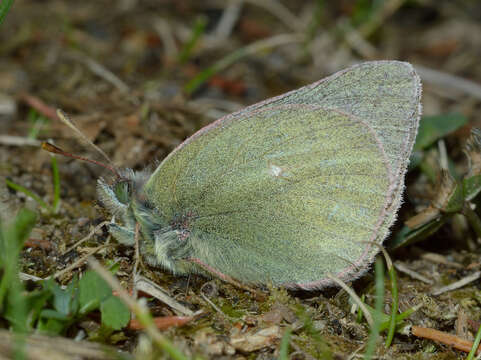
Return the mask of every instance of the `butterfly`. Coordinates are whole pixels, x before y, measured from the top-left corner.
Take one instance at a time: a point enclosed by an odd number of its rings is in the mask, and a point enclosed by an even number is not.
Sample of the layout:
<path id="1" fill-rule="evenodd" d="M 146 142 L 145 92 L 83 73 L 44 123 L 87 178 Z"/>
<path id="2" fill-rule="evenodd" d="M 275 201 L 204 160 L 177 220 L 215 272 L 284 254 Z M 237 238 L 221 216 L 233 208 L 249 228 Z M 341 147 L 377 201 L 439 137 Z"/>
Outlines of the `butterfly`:
<path id="1" fill-rule="evenodd" d="M 98 183 L 98 194 L 101 201 L 122 222 L 110 224 L 110 232 L 120 243 L 134 245 L 136 223 L 140 225 L 140 252 L 149 264 L 167 269 L 175 274 L 210 273 L 223 278 L 231 277 L 247 284 L 272 283 L 290 288 L 317 289 L 333 284 L 330 275 L 349 281 L 362 275 L 368 268 L 379 249 L 373 243 L 381 244 L 388 234 L 402 200 L 404 177 L 417 131 L 421 110 L 421 82 L 413 67 L 405 61 L 376 61 L 358 64 L 310 85 L 258 103 L 226 116 L 201 129 L 172 151 L 153 172 L 125 170 L 112 185 L 101 178 Z"/>

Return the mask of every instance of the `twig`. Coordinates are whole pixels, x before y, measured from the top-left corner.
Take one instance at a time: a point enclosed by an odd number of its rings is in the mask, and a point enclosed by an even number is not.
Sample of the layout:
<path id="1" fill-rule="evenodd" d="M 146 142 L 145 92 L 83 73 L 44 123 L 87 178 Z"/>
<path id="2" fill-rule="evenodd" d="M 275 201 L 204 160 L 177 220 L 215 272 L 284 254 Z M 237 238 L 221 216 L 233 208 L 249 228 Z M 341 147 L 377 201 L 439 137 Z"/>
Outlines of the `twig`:
<path id="1" fill-rule="evenodd" d="M 40 281 L 45 280 L 45 279 L 38 277 L 34 275 L 27 274 L 22 272 L 20 272 L 19 275 L 20 280 L 25 281 L 35 281 L 33 282 Z"/>
<path id="2" fill-rule="evenodd" d="M 413 325 L 411 329 L 411 333 L 415 336 L 428 339 L 439 342 L 446 345 L 451 346 L 454 348 L 468 353 L 473 346 L 473 342 L 463 339 L 457 336 L 430 328 L 419 327 Z M 478 347 L 477 354 L 481 354 L 481 351 Z"/>
<path id="3" fill-rule="evenodd" d="M 357 357 L 361 357 L 357 354 L 362 350 L 363 350 L 366 345 L 366 343 L 363 343 L 351 354 L 345 359 L 347 360 L 351 360 Z"/>
<path id="4" fill-rule="evenodd" d="M 374 59 L 379 57 L 379 51 L 367 40 L 360 34 L 358 30 L 351 25 L 350 19 L 343 17 L 338 21 L 337 26 L 343 31 L 344 35 L 344 39 L 348 45 L 359 53 L 363 58 L 368 59 Z"/>
<path id="5" fill-rule="evenodd" d="M 245 2 L 263 8 L 271 13 L 284 23 L 288 27 L 292 30 L 296 32 L 302 32 L 304 29 L 304 24 L 287 8 L 279 2 L 274 0 L 245 0 Z"/>
<path id="6" fill-rule="evenodd" d="M 226 314 L 217 306 L 202 292 L 202 287 L 200 293 L 201 296 L 213 309 L 224 317 L 232 320 L 232 318 Z"/>
<path id="7" fill-rule="evenodd" d="M 230 37 L 232 30 L 237 22 L 242 9 L 243 4 L 243 0 L 232 0 L 227 3 L 227 5 L 222 14 L 222 16 L 214 32 L 214 36 L 220 41 L 224 41 Z"/>
<path id="8" fill-rule="evenodd" d="M 443 287 L 438 289 L 439 290 L 435 290 L 432 294 L 436 296 L 449 291 L 455 290 L 481 278 L 481 271 L 477 271 L 477 272 L 465 277 L 460 280 Z"/>
<path id="9" fill-rule="evenodd" d="M 39 146 L 41 145 L 41 141 L 35 139 L 17 136 L 4 135 L 0 135 L 0 144 L 10 146 Z"/>
<path id="10" fill-rule="evenodd" d="M 434 253 L 428 253 L 423 253 L 421 256 L 422 259 L 438 264 L 442 264 L 451 267 L 458 269 L 464 269 L 464 266 L 458 263 L 451 261 L 449 261 L 442 255 Z"/>
<path id="11" fill-rule="evenodd" d="M 96 61 L 86 55 L 75 52 L 71 52 L 66 56 L 72 59 L 79 61 L 85 64 L 90 71 L 113 85 L 122 93 L 127 93 L 130 91 L 128 85 L 112 72 L 102 65 Z"/>
<path id="12" fill-rule="evenodd" d="M 78 247 L 79 246 L 90 239 L 94 234 L 104 226 L 109 224 L 110 222 L 108 221 L 104 221 L 95 227 L 88 235 L 77 242 L 68 248 L 63 252 L 60 254 L 63 255 Z"/>
<path id="13" fill-rule="evenodd" d="M 178 301 L 168 295 L 168 293 L 157 284 L 146 278 L 142 276 L 138 276 L 135 280 L 135 286 L 137 290 L 147 294 L 155 298 L 164 303 L 173 309 L 177 312 L 183 315 L 189 316 L 193 316 L 194 312 L 178 302 Z"/>
<path id="14" fill-rule="evenodd" d="M 50 277 L 57 278 L 58 278 L 64 274 L 82 265 L 87 261 L 90 256 L 105 248 L 109 246 L 111 246 L 111 244 L 105 244 L 91 250 L 85 255 L 64 269 L 60 271 L 59 271 L 52 276 Z"/>
<path id="15" fill-rule="evenodd" d="M 399 271 L 409 276 L 414 279 L 419 280 L 425 283 L 432 285 L 434 282 L 430 279 L 429 279 L 410 269 L 402 263 L 400 262 L 394 262 L 394 267 Z"/>
<path id="16" fill-rule="evenodd" d="M 374 323 L 372 315 L 368 308 L 365 305 L 355 292 L 341 280 L 333 275 L 328 275 L 326 276 L 335 282 L 349 294 L 356 303 L 362 310 L 368 324 L 372 327 Z"/>
<path id="17" fill-rule="evenodd" d="M 162 41 L 165 53 L 165 57 L 170 60 L 176 59 L 178 55 L 178 51 L 173 34 L 172 35 L 171 27 L 167 21 L 162 18 L 158 18 L 155 22 L 153 26 L 160 37 Z"/>

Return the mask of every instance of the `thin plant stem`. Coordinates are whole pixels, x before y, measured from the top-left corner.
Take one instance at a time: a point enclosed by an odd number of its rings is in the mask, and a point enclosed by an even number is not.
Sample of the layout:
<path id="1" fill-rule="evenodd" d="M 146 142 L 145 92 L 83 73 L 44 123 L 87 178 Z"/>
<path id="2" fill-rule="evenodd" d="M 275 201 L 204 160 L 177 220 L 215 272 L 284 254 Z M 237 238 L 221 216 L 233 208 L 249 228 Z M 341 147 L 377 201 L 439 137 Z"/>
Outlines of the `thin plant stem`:
<path id="1" fill-rule="evenodd" d="M 52 207 L 54 213 L 57 213 L 59 209 L 60 205 L 60 178 L 58 166 L 56 157 L 52 154 L 51 160 L 53 183 L 54 195 Z"/>
<path id="2" fill-rule="evenodd" d="M 475 211 L 471 208 L 469 203 L 466 203 L 464 207 L 462 212 L 465 216 L 475 232 L 476 232 L 478 238 L 481 238 L 481 220 Z"/>
<path id="3" fill-rule="evenodd" d="M 474 357 L 481 341 L 481 326 L 479 327 L 474 340 L 473 345 L 466 359 L 467 360 L 472 360 Z"/>
<path id="4" fill-rule="evenodd" d="M 289 344 L 291 336 L 292 331 L 291 328 L 287 328 L 285 331 L 281 341 L 279 352 L 279 356 L 278 359 L 281 360 L 285 360 L 289 359 L 289 353 L 288 355 L 289 348 Z"/>
<path id="5" fill-rule="evenodd" d="M 369 311 L 369 310 L 356 293 L 346 284 L 341 280 L 333 275 L 328 274 L 327 277 L 334 281 L 336 283 L 348 293 L 356 304 L 362 309 L 364 317 L 365 317 L 368 324 L 372 327 L 374 321 L 372 315 Z"/>
<path id="6" fill-rule="evenodd" d="M 385 345 L 387 349 L 391 344 L 395 333 L 397 320 L 397 315 L 399 299 L 398 293 L 396 273 L 394 267 L 391 262 L 390 267 L 388 264 L 388 272 L 390 280 L 392 301 L 391 308 L 391 313 L 389 327 Z"/>
<path id="7" fill-rule="evenodd" d="M 381 321 L 381 317 L 382 309 L 384 301 L 384 268 L 382 260 L 378 259 L 375 265 L 375 304 L 374 321 L 372 325 L 366 351 L 364 355 L 364 360 L 370 360 L 375 352 L 377 341 L 379 337 Z"/>
<path id="8" fill-rule="evenodd" d="M 409 316 L 422 307 L 422 304 L 419 304 L 410 308 L 396 316 L 396 325 L 400 324 L 403 320 L 407 319 Z M 391 322 L 391 319 L 388 320 L 390 321 L 386 321 L 382 323 L 380 327 L 380 331 L 384 331 L 384 330 L 388 329 Z"/>
<path id="9" fill-rule="evenodd" d="M 53 211 L 52 207 L 45 202 L 37 195 L 28 189 L 7 179 L 5 180 L 7 185 L 7 186 L 16 191 L 24 193 L 27 196 L 31 198 L 36 201 L 39 205 L 48 211 L 51 212 Z"/>
<path id="10" fill-rule="evenodd" d="M 358 322 L 356 323 L 361 323 L 363 317 L 363 313 L 362 308 L 359 307 L 358 309 L 356 321 Z M 362 294 L 361 296 L 361 300 L 364 304 L 365 300 L 365 294 Z"/>
<path id="11" fill-rule="evenodd" d="M 178 57 L 178 61 L 182 64 L 186 62 L 190 59 L 192 51 L 195 46 L 202 35 L 204 34 L 207 22 L 205 17 L 200 17 L 196 19 L 192 33 L 190 38 L 184 45 Z"/>
<path id="12" fill-rule="evenodd" d="M 394 335 L 396 328 L 396 326 L 399 321 L 397 315 L 399 301 L 399 297 L 398 293 L 396 273 L 391 259 L 385 248 L 380 244 L 375 242 L 369 241 L 365 243 L 369 243 L 376 246 L 381 250 L 385 259 L 388 272 L 390 280 L 392 300 L 391 311 L 388 333 L 386 340 L 385 347 L 387 348 L 391 345 Z"/>

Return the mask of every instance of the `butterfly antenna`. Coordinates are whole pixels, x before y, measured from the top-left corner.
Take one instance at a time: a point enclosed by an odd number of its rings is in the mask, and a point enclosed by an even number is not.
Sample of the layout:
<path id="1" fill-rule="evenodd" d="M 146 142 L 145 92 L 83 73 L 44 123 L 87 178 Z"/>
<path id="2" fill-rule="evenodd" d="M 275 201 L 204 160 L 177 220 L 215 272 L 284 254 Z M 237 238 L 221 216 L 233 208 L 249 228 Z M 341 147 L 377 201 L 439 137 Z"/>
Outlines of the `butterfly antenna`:
<path id="1" fill-rule="evenodd" d="M 123 178 L 120 174 L 113 166 L 94 160 L 76 155 L 66 152 L 56 146 L 52 144 L 47 142 L 43 142 L 41 146 L 43 150 L 45 150 L 52 153 L 59 154 L 68 157 L 83 161 L 90 163 L 95 164 L 107 169 L 113 173 L 118 179 Z"/>
<path id="2" fill-rule="evenodd" d="M 56 113 L 59 119 L 67 126 L 82 140 L 92 147 L 105 158 L 110 165 L 112 165 L 112 162 L 108 155 L 101 149 L 97 146 L 89 139 L 77 128 L 66 114 L 66 113 L 61 110 L 62 109 L 57 109 Z"/>

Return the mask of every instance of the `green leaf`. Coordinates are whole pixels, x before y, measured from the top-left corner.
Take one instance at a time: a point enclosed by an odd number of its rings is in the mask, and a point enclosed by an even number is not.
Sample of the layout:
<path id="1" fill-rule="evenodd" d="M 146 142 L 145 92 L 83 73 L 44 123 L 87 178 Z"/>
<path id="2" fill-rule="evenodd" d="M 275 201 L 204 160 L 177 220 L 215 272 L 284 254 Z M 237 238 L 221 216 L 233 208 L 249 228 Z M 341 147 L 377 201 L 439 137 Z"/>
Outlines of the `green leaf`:
<path id="1" fill-rule="evenodd" d="M 75 299 L 78 297 L 77 284 L 77 279 L 75 276 L 64 291 L 52 278 L 44 282 L 44 289 L 48 290 L 53 296 L 53 306 L 55 310 L 65 315 L 75 315 L 77 311 L 78 307 L 78 300 Z"/>
<path id="2" fill-rule="evenodd" d="M 62 314 L 67 315 L 70 313 L 70 305 L 71 295 L 70 293 L 66 291 L 61 289 L 57 284 L 54 285 L 57 285 L 53 287 L 54 291 L 53 290 L 54 298 L 53 305 L 55 310 Z"/>
<path id="3" fill-rule="evenodd" d="M 10 324 L 15 331 L 20 332 L 26 332 L 28 329 L 28 312 L 26 300 L 23 294 L 24 289 L 23 285 L 17 277 L 15 277 L 15 280 L 11 282 L 10 287 L 8 291 L 8 299 L 7 299 L 5 311 L 2 315 Z"/>
<path id="4" fill-rule="evenodd" d="M 64 320 L 60 320 L 52 318 L 41 318 L 37 327 L 37 330 L 41 332 L 52 334 L 59 334 L 63 333 L 65 329 L 67 324 Z"/>
<path id="5" fill-rule="evenodd" d="M 101 302 L 111 296 L 112 296 L 112 290 L 108 285 L 98 274 L 93 271 L 89 270 L 83 276 L 79 281 L 79 289 L 80 293 L 79 300 L 79 305 L 83 314 L 86 308 L 90 310 L 97 309 Z"/>
<path id="6" fill-rule="evenodd" d="M 481 191 L 481 175 L 475 175 L 468 178 L 463 179 L 463 181 L 464 197 L 466 201 L 470 201 L 476 197 Z"/>
<path id="7" fill-rule="evenodd" d="M 26 297 L 27 307 L 29 314 L 28 326 L 30 329 L 34 328 L 42 310 L 47 306 L 49 300 L 52 296 L 51 292 L 45 289 L 41 289 L 43 290 L 34 291 L 27 293 Z"/>
<path id="8" fill-rule="evenodd" d="M 414 147 L 415 152 L 417 150 L 425 149 L 434 143 L 439 139 L 444 137 L 465 125 L 469 120 L 463 115 L 459 113 L 449 113 L 447 114 L 432 116 L 423 116 L 421 120 L 418 133 Z"/>
<path id="9" fill-rule="evenodd" d="M 412 229 L 407 226 L 405 226 L 393 237 L 386 244 L 388 248 L 394 249 L 411 244 L 421 241 L 427 238 L 434 233 L 445 223 L 449 216 L 442 216 L 435 219 L 422 226 L 415 229 Z"/>
<path id="10" fill-rule="evenodd" d="M 10 188 L 18 192 L 20 192 L 31 198 L 36 201 L 39 205 L 49 212 L 53 212 L 53 210 L 50 206 L 50 205 L 43 201 L 40 196 L 39 196 L 33 192 L 26 188 L 9 180 L 10 179 L 5 179 L 6 185 Z"/>
<path id="11" fill-rule="evenodd" d="M 455 213 L 460 212 L 464 205 L 464 200 L 463 187 L 457 183 L 456 182 L 454 191 L 450 194 L 450 197 L 447 203 L 442 210 L 446 213 Z"/>
<path id="12" fill-rule="evenodd" d="M 128 324 L 130 320 L 130 312 L 128 308 L 122 303 L 120 299 L 115 296 L 110 296 L 109 298 L 103 301 L 100 306 L 102 324 L 103 324 L 115 330 L 120 330 Z"/>
<path id="13" fill-rule="evenodd" d="M 82 315 L 84 315 L 99 308 L 100 305 L 100 301 L 97 299 L 91 299 L 90 301 L 84 304 L 80 307 L 79 312 Z"/>
<path id="14" fill-rule="evenodd" d="M 27 319 L 28 317 L 26 299 L 23 295 L 23 286 L 18 277 L 18 258 L 24 242 L 28 237 L 35 223 L 36 213 L 26 209 L 21 209 L 10 223 L 2 223 L 0 220 L 0 270 L 3 274 L 0 278 L 0 315 L 8 316 L 15 330 L 24 331 L 27 329 Z"/>

